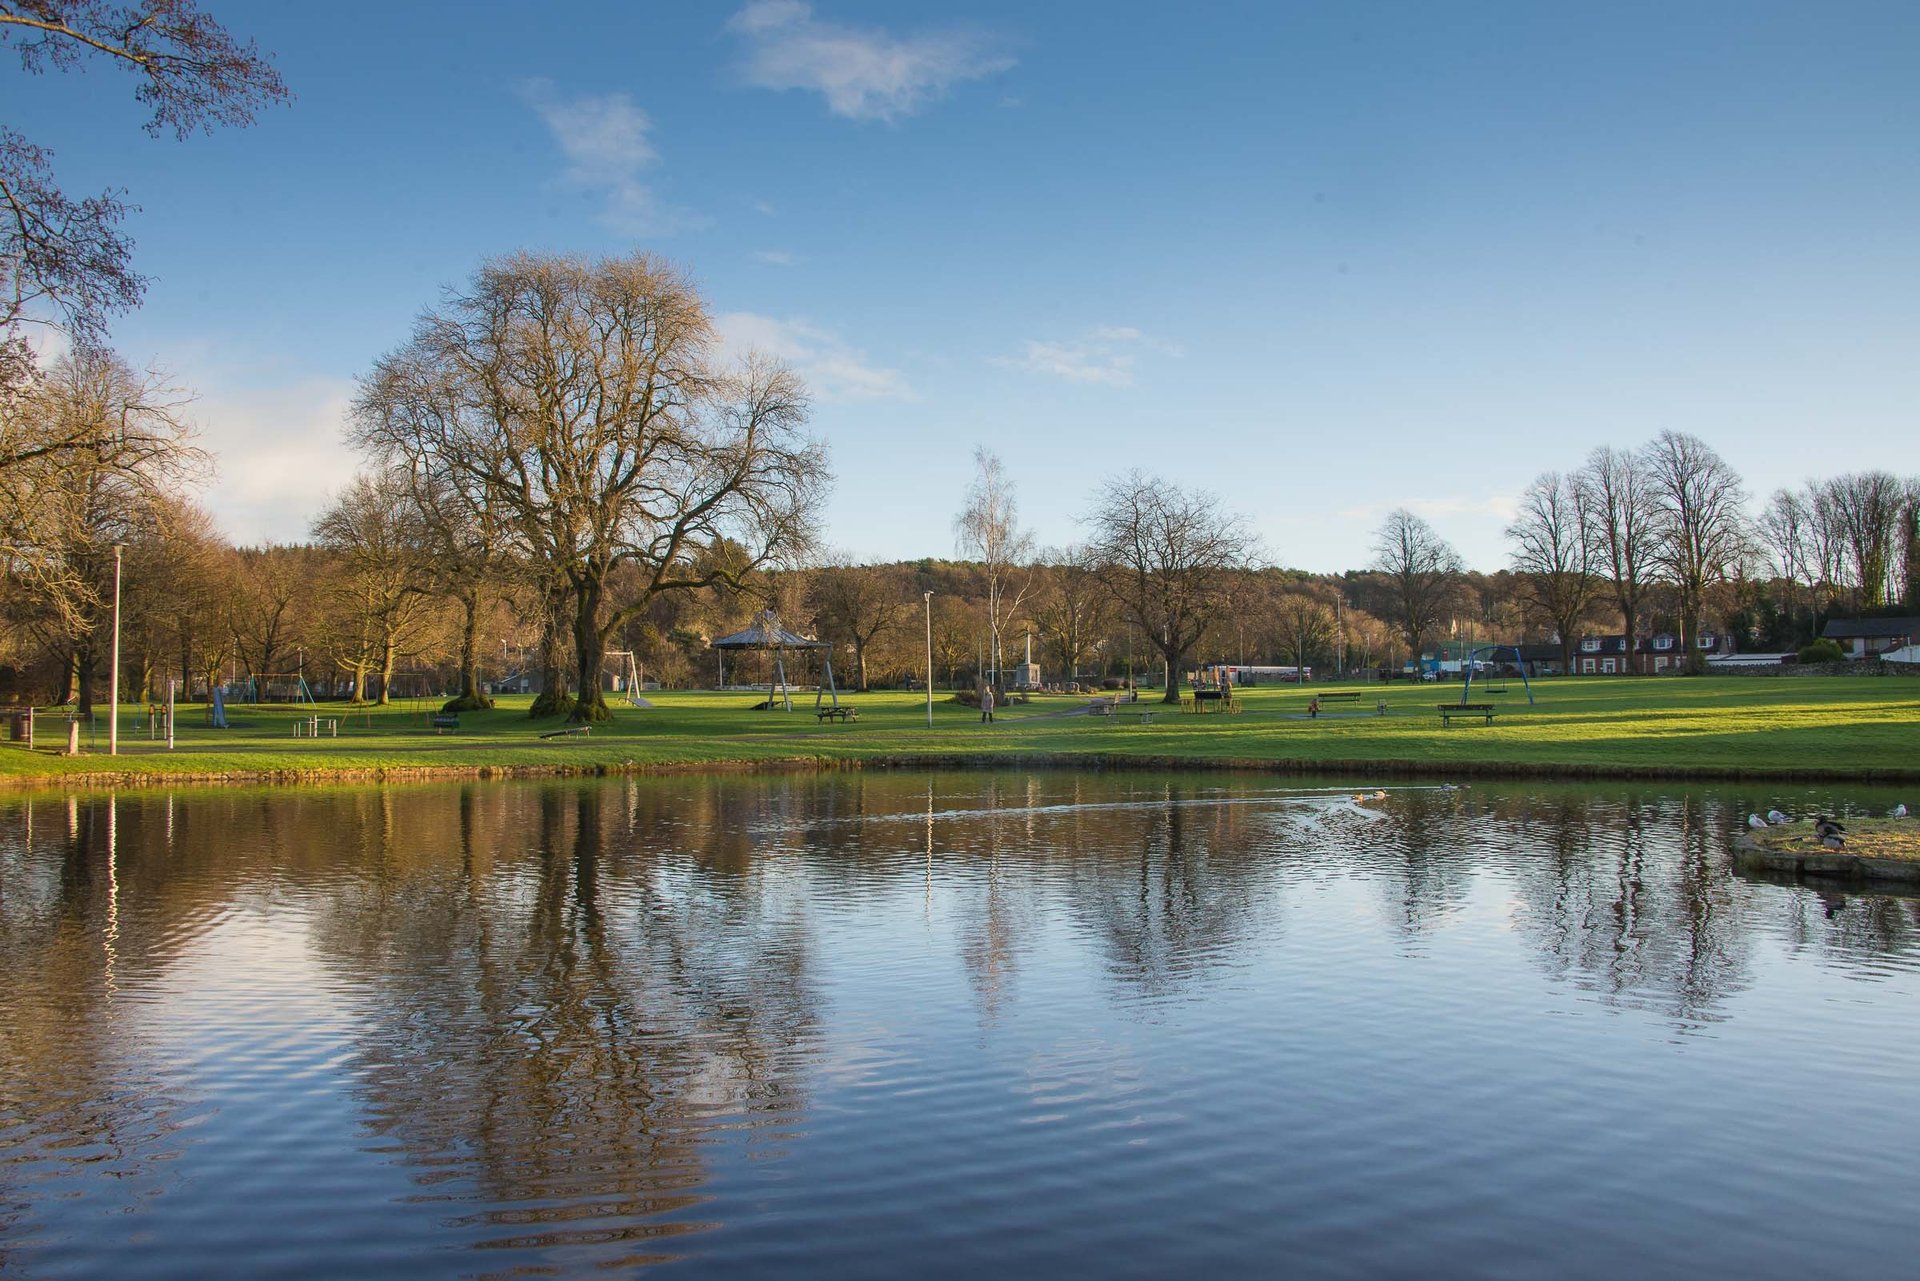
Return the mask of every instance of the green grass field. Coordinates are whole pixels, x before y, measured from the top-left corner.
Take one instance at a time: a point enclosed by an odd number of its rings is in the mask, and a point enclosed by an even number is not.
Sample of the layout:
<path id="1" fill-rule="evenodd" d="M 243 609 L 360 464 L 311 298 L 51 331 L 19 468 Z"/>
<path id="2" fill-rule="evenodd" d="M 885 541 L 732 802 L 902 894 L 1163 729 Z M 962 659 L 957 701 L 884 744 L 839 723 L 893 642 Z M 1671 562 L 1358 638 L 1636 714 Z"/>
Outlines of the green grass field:
<path id="1" fill-rule="evenodd" d="M 1517 679 L 1496 694 L 1476 685 L 1473 699 L 1499 705 L 1494 723 L 1442 723 L 1435 706 L 1459 698 L 1459 685 L 1265 687 L 1240 691 L 1239 713 L 1197 715 L 1144 701 L 1111 718 L 1086 715 L 1086 698 L 1051 696 L 1004 708 L 993 726 L 936 693 L 933 728 L 927 728 L 924 695 L 884 692 L 853 695 L 858 723 L 818 723 L 809 694 L 791 713 L 749 711 L 756 696 L 741 693 L 663 692 L 647 710 L 616 705 L 616 720 L 585 738 L 539 739 L 557 723 L 528 720 L 525 699 L 509 699 L 493 712 L 463 715 L 457 732 L 432 733 L 427 706 L 361 711 L 323 705 L 319 713 L 340 718 L 339 737 L 295 738 L 292 723 L 313 710 L 280 705 L 232 709 L 230 729 L 211 730 L 200 707 L 181 708 L 176 750 L 168 752 L 123 712 L 120 757 L 107 757 L 103 727 L 95 751 L 70 758 L 12 743 L 0 745 L 0 782 L 38 783 L 347 777 L 847 763 L 1174 766 L 1181 763 L 1307 770 L 1365 769 L 1669 777 L 1754 776 L 1920 780 L 1920 677 L 1858 678 L 1566 678 L 1537 682 L 1532 707 Z M 1308 697 L 1350 690 L 1362 694 L 1355 704 L 1329 703 L 1317 721 L 1304 714 Z"/>

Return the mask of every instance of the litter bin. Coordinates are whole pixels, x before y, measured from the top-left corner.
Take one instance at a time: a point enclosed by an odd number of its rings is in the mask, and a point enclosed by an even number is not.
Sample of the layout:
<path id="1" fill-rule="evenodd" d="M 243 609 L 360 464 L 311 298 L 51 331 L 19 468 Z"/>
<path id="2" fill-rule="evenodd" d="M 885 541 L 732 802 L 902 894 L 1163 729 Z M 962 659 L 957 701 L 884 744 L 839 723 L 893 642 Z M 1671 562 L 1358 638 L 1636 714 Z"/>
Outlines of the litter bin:
<path id="1" fill-rule="evenodd" d="M 29 736 L 29 729 L 31 712 L 27 711 L 9 710 L 7 713 L 9 737 L 11 741 L 27 741 Z"/>

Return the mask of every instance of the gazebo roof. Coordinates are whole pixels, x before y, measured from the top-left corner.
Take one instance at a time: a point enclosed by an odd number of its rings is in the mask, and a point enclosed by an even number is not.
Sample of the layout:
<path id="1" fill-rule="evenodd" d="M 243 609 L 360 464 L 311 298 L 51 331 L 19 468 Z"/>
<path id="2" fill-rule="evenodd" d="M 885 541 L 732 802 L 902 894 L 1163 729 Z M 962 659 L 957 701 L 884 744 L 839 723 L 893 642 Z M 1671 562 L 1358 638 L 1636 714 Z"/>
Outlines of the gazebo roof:
<path id="1" fill-rule="evenodd" d="M 799 649 L 822 648 L 825 643 L 796 634 L 781 627 L 776 617 L 769 613 L 762 613 L 749 628 L 711 641 L 711 648 L 741 650 L 794 648 Z"/>

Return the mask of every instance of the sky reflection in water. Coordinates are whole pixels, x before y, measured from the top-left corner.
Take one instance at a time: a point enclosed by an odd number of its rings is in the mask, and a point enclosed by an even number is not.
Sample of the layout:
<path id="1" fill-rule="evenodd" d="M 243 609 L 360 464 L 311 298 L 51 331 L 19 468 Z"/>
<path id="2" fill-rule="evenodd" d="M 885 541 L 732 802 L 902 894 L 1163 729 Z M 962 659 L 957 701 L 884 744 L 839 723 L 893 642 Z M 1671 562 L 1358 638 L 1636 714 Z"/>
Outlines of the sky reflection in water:
<path id="1" fill-rule="evenodd" d="M 189 792 L 13 802 L 0 824 L 0 1269 L 25 1275 L 496 1276 L 646 1268 L 733 1276 L 1230 1275 L 1829 1273 L 1904 1270 L 1915 1243 L 1904 1189 L 1920 1094 L 1916 900 L 1744 882 L 1730 874 L 1727 843 L 1748 809 L 1891 805 L 1881 793 L 1489 786 L 1389 788 L 1385 799 L 1249 780 L 1055 774 L 686 779 L 281 792 Z"/>

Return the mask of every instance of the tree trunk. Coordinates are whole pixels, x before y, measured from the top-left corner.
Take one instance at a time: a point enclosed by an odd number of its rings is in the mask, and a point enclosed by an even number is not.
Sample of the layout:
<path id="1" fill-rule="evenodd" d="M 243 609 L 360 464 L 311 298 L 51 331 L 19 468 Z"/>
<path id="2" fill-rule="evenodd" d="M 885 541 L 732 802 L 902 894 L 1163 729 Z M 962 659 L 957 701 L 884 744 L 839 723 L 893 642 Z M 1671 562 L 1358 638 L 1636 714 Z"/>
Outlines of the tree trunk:
<path id="1" fill-rule="evenodd" d="M 74 662 L 77 688 L 76 711 L 81 715 L 91 714 L 94 705 L 93 686 L 97 668 L 97 660 L 89 644 L 76 650 Z"/>
<path id="2" fill-rule="evenodd" d="M 1621 609 L 1624 629 L 1628 671 L 1637 674 L 1644 672 L 1641 657 L 1637 644 L 1637 610 L 1633 605 L 1622 603 Z"/>
<path id="3" fill-rule="evenodd" d="M 381 646 L 381 688 L 377 702 L 379 706 L 389 706 L 391 702 L 391 680 L 396 659 L 394 636 L 390 631 L 383 635 Z"/>
<path id="4" fill-rule="evenodd" d="M 604 699 L 602 672 L 604 656 L 604 641 L 599 622 L 605 584 L 595 574 L 588 573 L 575 583 L 575 610 L 573 624 L 573 636 L 576 654 L 577 696 L 570 718 L 573 723 L 580 724 L 612 720 L 612 714 Z"/>
<path id="5" fill-rule="evenodd" d="M 494 699 L 483 693 L 478 674 L 480 595 L 477 590 L 461 593 L 458 598 L 464 610 L 464 619 L 460 656 L 460 690 L 458 696 L 442 707 L 442 712 L 453 713 L 491 709 L 494 705 Z"/>
<path id="6" fill-rule="evenodd" d="M 529 717 L 536 718 L 571 713 L 574 705 L 567 686 L 565 607 L 570 590 L 564 578 L 556 577 L 542 592 L 542 619 L 538 646 L 542 688 L 530 708 Z"/>
<path id="7" fill-rule="evenodd" d="M 1177 705 L 1182 701 L 1176 674 L 1184 671 L 1183 654 L 1177 647 L 1159 646 L 1162 650 L 1165 676 L 1162 703 Z"/>

